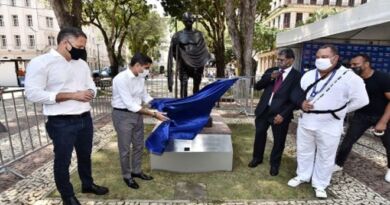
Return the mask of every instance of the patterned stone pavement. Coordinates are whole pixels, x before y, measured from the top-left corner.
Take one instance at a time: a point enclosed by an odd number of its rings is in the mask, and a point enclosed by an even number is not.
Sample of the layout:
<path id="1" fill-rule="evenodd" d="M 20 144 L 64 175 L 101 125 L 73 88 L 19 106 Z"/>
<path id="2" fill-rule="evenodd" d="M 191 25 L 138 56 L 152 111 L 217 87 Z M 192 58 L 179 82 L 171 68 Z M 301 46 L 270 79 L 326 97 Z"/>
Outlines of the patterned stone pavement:
<path id="1" fill-rule="evenodd" d="M 245 201 L 228 201 L 222 203 L 226 204 L 258 205 L 275 204 L 390 204 L 390 201 L 382 196 L 371 188 L 348 174 L 348 171 L 334 174 L 332 184 L 329 188 L 329 192 L 333 197 L 328 200 L 274 201 L 257 200 Z M 61 204 L 59 199 L 46 198 L 48 194 L 55 189 L 52 173 L 52 160 L 30 174 L 26 179 L 20 181 L 8 189 L 0 194 L 0 204 L 54 204 Z M 134 200 L 122 201 L 124 200 L 93 200 L 82 198 L 80 200 L 82 204 L 95 205 L 129 205 L 133 204 L 142 205 L 161 205 L 202 204 L 207 204 L 188 201 L 172 201 L 162 200 L 156 201 Z M 115 133 L 111 124 L 110 122 L 96 131 L 94 142 L 94 152 L 103 147 Z M 289 156 L 295 157 L 295 152 L 294 125 L 291 126 L 285 153 Z M 223 115 L 229 116 L 224 118 L 227 123 L 253 123 L 253 117 L 247 117 L 239 116 L 231 117 L 229 113 L 220 112 Z M 373 151 L 372 155 L 366 154 L 369 158 L 377 159 L 377 155 L 383 157 L 380 153 Z M 145 123 L 155 123 L 154 119 L 145 118 Z M 75 167 L 76 163 L 72 163 L 71 170 L 75 172 Z M 383 167 L 384 163 L 379 161 L 378 165 Z M 359 149 L 358 145 L 354 150 Z M 268 139 L 272 141 L 272 136 Z M 378 145 L 374 143 L 375 147 Z"/>

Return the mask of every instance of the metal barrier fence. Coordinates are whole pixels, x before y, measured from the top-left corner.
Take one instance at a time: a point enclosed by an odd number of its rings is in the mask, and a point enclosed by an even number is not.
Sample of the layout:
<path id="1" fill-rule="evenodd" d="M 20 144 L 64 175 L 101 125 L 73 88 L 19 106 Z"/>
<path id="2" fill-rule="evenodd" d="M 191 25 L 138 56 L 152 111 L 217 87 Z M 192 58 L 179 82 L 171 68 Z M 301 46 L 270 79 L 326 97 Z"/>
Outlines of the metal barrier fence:
<path id="1" fill-rule="evenodd" d="M 256 81 L 255 77 L 240 77 L 237 81 L 222 97 L 216 106 L 220 109 L 236 111 L 248 115 L 253 115 L 255 107 L 261 94 L 259 91 L 255 91 L 253 86 Z M 146 80 L 146 87 L 148 92 L 152 97 L 157 98 L 174 98 L 175 94 L 174 92 L 168 92 L 168 86 L 166 77 L 160 75 Z M 201 84 L 201 88 L 217 80 L 224 79 L 222 78 L 203 78 Z M 193 87 L 193 82 L 190 77 L 188 84 L 188 94 L 191 95 Z M 173 85 L 173 89 L 176 87 Z"/>
<path id="2" fill-rule="evenodd" d="M 20 89 L 8 90 L 3 91 L 0 95 L 1 106 L 0 113 L 0 122 L 5 130 L 0 130 L 0 173 L 5 172 L 10 172 L 22 178 L 25 177 L 9 166 L 15 162 L 51 144 L 52 143 L 47 134 L 45 128 L 46 117 L 42 113 L 42 105 L 29 102 L 26 99 L 23 88 Z M 91 113 L 94 120 L 100 119 L 102 117 L 111 112 L 111 87 L 99 87 L 98 90 L 97 97 L 91 102 L 92 108 Z"/>

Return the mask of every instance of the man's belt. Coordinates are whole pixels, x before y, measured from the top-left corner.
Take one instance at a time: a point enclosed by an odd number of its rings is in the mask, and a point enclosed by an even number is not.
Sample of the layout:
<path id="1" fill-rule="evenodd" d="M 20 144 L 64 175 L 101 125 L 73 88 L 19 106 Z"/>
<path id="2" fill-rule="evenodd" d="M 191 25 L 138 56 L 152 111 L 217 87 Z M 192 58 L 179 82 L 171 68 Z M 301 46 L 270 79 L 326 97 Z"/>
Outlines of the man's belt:
<path id="1" fill-rule="evenodd" d="M 303 111 L 306 113 L 321 114 L 331 114 L 335 119 L 340 120 L 340 117 L 337 116 L 336 113 L 337 112 L 342 110 L 347 107 L 348 102 L 347 104 L 346 102 L 346 104 L 339 108 L 334 110 L 315 110 Z"/>
<path id="2" fill-rule="evenodd" d="M 118 111 L 129 112 L 133 113 L 133 112 L 125 108 L 116 108 L 114 107 L 113 109 Z"/>
<path id="3" fill-rule="evenodd" d="M 56 115 L 48 116 L 48 118 L 58 118 L 56 119 L 60 118 L 64 119 L 77 118 L 82 118 L 90 116 L 90 111 L 89 111 L 76 115 Z"/>

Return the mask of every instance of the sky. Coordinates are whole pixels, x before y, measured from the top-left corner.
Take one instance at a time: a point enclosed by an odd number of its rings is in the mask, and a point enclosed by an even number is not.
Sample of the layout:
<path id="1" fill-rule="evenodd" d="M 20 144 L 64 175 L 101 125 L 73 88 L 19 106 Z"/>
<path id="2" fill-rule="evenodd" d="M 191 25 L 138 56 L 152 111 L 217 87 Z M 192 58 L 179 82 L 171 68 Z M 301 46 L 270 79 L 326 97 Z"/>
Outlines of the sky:
<path id="1" fill-rule="evenodd" d="M 155 9 L 161 17 L 162 16 L 164 15 L 164 10 L 162 6 L 161 7 L 161 3 L 157 0 L 148 0 L 146 1 L 150 4 L 156 5 L 158 7 Z"/>

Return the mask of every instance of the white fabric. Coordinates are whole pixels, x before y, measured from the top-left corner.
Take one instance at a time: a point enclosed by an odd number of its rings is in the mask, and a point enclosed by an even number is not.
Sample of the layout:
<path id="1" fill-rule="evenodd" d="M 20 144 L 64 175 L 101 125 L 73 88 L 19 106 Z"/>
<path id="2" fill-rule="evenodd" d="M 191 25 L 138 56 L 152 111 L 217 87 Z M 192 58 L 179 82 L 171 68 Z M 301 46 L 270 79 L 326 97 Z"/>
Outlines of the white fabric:
<path id="1" fill-rule="evenodd" d="M 300 126 L 312 130 L 319 130 L 333 135 L 337 135 L 341 133 L 343 128 L 343 120 L 347 112 L 351 112 L 360 108 L 368 104 L 369 100 L 365 87 L 364 81 L 351 70 L 341 66 L 337 71 L 335 75 L 324 90 L 315 97 L 312 102 L 316 101 L 314 105 L 314 110 L 334 110 L 343 106 L 348 102 L 347 108 L 335 113 L 341 120 L 336 119 L 330 114 L 323 114 L 303 113 L 301 118 L 299 121 Z M 301 80 L 301 88 L 304 90 L 315 81 L 315 73 L 318 72 L 314 69 L 304 74 Z M 316 91 L 319 91 L 331 75 L 330 73 L 328 77 L 318 83 Z M 325 95 L 317 101 L 316 100 L 320 97 L 322 93 L 326 91 L 341 75 L 341 79 L 336 82 Z M 313 88 L 307 93 L 307 99 L 308 99 Z M 348 72 L 344 75 L 342 74 L 346 71 Z"/>
<path id="2" fill-rule="evenodd" d="M 283 74 L 282 75 L 282 81 L 286 80 L 285 79 L 288 75 L 292 69 L 292 66 L 289 66 L 291 67 L 285 69 Z M 269 101 L 268 105 L 271 105 L 274 94 L 273 92 L 272 94 Z M 281 69 L 278 70 L 281 71 Z"/>
<path id="3" fill-rule="evenodd" d="M 324 132 L 320 130 L 316 130 L 316 131 L 303 128 L 302 126 L 298 125 L 297 136 L 297 175 L 300 180 L 305 181 L 312 181 L 312 187 L 320 189 L 325 189 L 330 183 L 332 175 L 336 154 L 337 149 L 340 141 L 341 133 L 334 135 Z"/>
<path id="4" fill-rule="evenodd" d="M 112 103 L 113 108 L 127 109 L 133 112 L 138 112 L 142 107 L 142 102 L 149 103 L 153 98 L 147 93 L 145 85 L 145 79 L 140 76 L 135 76 L 129 68 L 119 73 L 113 80 Z"/>
<path id="5" fill-rule="evenodd" d="M 92 89 L 96 96 L 96 87 L 92 79 L 90 69 L 87 63 L 81 59 L 68 61 L 60 54 L 55 50 L 53 48 L 50 52 L 32 59 L 28 65 L 26 70 L 25 89 L 27 99 L 34 102 L 43 104 L 43 114 L 48 116 L 55 115 L 69 115 L 80 114 L 90 110 L 91 107 L 89 102 L 83 102 L 72 100 L 56 103 L 56 95 L 60 92 L 74 92 L 83 90 Z"/>

